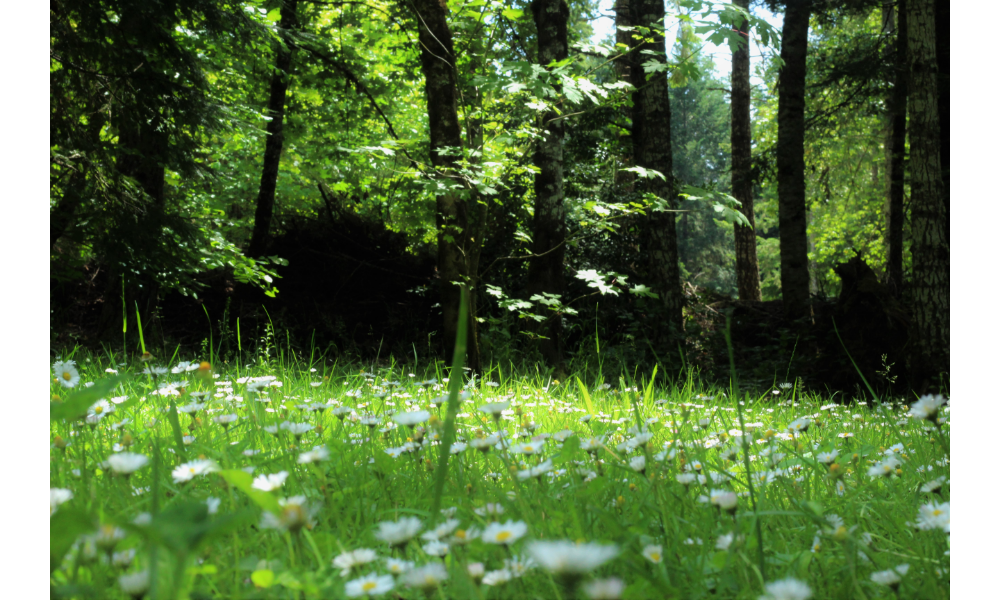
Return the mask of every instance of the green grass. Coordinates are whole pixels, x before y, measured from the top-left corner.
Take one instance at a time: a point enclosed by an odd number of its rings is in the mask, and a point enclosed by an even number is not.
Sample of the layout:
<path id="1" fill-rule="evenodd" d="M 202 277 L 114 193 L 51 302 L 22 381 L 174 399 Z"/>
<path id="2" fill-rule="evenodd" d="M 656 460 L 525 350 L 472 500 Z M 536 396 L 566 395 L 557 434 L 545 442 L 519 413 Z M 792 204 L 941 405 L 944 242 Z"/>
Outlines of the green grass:
<path id="1" fill-rule="evenodd" d="M 50 486 L 73 492 L 51 515 L 51 583 L 56 597 L 126 598 L 117 581 L 121 574 L 148 571 L 154 598 L 345 598 L 348 583 L 370 573 L 389 574 L 386 558 L 444 565 L 449 579 L 426 590 L 409 588 L 398 575 L 385 598 L 586 598 L 589 581 L 615 577 L 625 582 L 623 598 L 758 598 L 770 582 L 792 577 L 810 586 L 814 598 L 893 598 L 895 591 L 872 580 L 871 573 L 909 564 L 897 590 L 900 598 L 949 597 L 949 532 L 916 528 L 921 506 L 950 499 L 948 482 L 935 493 L 920 491 L 925 483 L 950 474 L 948 408 L 942 408 L 940 427 L 909 417 L 901 404 L 835 405 L 827 398 L 794 389 L 734 401 L 726 390 L 704 386 L 694 377 L 666 387 L 662 375 L 608 384 L 571 378 L 558 382 L 496 369 L 468 383 L 454 423 L 459 443 L 504 430 L 507 439 L 485 454 L 470 447 L 450 456 L 438 497 L 434 491 L 448 404 L 430 404 L 448 392 L 441 369 L 367 368 L 290 359 L 228 368 L 203 378 L 200 371 L 147 376 L 142 362 L 79 353 L 75 357 L 82 381 L 71 391 L 52 381 L 53 407 Z M 482 585 L 469 575 L 468 565 L 481 562 L 486 573 L 503 569 L 506 561 L 527 557 L 531 543 L 564 540 L 615 545 L 617 555 L 581 576 L 553 574 L 538 565 L 496 586 Z M 394 548 L 374 537 L 380 522 L 417 517 L 424 533 L 447 520 L 431 508 L 439 504 L 464 532 L 484 531 L 491 522 L 524 522 L 527 533 L 509 546 L 482 542 L 451 543 L 444 559 L 428 555 L 421 537 Z M 103 462 L 121 450 L 141 454 L 150 460 L 131 476 L 117 475 Z M 377 559 L 343 574 L 331 561 L 340 554 L 363 548 L 374 549 Z M 127 397 L 93 425 L 71 418 L 97 400 Z M 424 409 L 434 415 L 423 430 L 393 425 L 390 412 Z M 218 469 L 178 483 L 171 474 L 180 464 L 202 458 L 213 461 Z M 288 472 L 281 487 L 267 492 L 253 487 L 255 476 Z M 867 474 L 894 447 L 898 467 L 885 477 Z M 97 549 L 93 536 L 103 526 L 118 526 L 123 537 Z M 509 412 L 497 422 L 476 408 L 497 401 L 510 401 Z M 699 500 L 700 495 L 723 498 L 728 490 L 738 494 L 733 512 Z M 511 447 L 548 433 L 538 454 L 514 454 Z M 299 465 L 299 456 L 319 445 L 329 450 L 329 459 Z M 286 431 L 265 432 L 285 421 L 310 425 L 300 439 Z M 676 477 L 696 466 L 710 482 L 684 485 Z M 645 446 L 623 447 L 641 426 L 652 435 Z M 808 429 L 792 437 L 788 425 L 803 416 L 811 420 Z M 274 382 L 254 393 L 248 377 L 274 376 Z M 207 405 L 192 416 L 183 412 L 202 391 Z M 518 473 L 550 462 L 550 471 L 523 480 Z M 836 449 L 836 475 L 817 459 Z M 157 395 L 158 386 L 183 382 L 174 395 Z M 593 453 L 580 446 L 594 436 L 604 441 Z M 329 402 L 326 411 L 301 410 L 298 405 Z M 213 419 L 226 413 L 239 417 L 227 428 Z M 415 452 L 385 452 L 422 439 Z M 659 546 L 660 563 L 648 560 L 649 546 Z M 639 474 L 629 464 L 642 455 L 646 469 Z M 287 530 L 263 527 L 265 520 L 291 526 Z M 368 413 L 378 418 L 371 427 L 357 420 Z M 487 514 L 487 505 L 502 506 L 502 516 Z M 716 547 L 723 535 L 732 537 L 727 550 Z M 333 411 L 340 405 L 349 409 L 342 420 Z M 123 566 L 108 564 L 115 552 Z"/>

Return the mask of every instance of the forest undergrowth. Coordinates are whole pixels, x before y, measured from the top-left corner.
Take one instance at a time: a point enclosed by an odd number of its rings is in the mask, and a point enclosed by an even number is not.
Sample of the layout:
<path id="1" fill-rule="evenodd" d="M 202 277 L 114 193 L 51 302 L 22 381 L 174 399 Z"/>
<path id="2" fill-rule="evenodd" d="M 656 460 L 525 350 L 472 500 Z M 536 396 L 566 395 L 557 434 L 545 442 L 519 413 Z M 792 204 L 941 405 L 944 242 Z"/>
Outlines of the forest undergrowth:
<path id="1" fill-rule="evenodd" d="M 190 360 L 74 350 L 59 356 L 51 371 L 50 584 L 53 598 L 560 598 L 947 598 L 949 594 L 950 503 L 950 406 L 942 396 L 843 404 L 783 382 L 759 396 L 703 383 L 693 374 L 669 384 L 661 373 L 604 381 L 599 369 L 561 380 L 497 367 L 456 381 L 439 364 L 368 366 L 283 354 L 278 359 L 242 358 L 226 365 Z"/>

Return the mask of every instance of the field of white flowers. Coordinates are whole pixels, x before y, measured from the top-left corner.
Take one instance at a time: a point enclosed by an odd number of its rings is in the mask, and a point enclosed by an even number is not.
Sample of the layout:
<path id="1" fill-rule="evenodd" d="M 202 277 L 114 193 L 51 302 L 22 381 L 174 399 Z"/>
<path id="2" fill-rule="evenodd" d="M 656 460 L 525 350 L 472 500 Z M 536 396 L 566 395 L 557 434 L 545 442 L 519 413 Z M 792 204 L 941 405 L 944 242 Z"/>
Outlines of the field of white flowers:
<path id="1" fill-rule="evenodd" d="M 358 369 L 306 363 L 216 367 L 206 362 L 132 361 L 81 355 L 52 365 L 50 447 L 50 582 L 52 598 L 552 598 L 736 598 L 792 600 L 811 598 L 946 598 L 950 596 L 950 410 L 946 397 L 928 395 L 905 404 L 874 401 L 840 404 L 782 383 L 760 398 L 700 386 L 694 378 L 667 386 L 661 373 L 638 381 L 539 380 L 494 370 L 479 378 L 450 381 L 445 372 L 411 373 L 398 368 Z"/>

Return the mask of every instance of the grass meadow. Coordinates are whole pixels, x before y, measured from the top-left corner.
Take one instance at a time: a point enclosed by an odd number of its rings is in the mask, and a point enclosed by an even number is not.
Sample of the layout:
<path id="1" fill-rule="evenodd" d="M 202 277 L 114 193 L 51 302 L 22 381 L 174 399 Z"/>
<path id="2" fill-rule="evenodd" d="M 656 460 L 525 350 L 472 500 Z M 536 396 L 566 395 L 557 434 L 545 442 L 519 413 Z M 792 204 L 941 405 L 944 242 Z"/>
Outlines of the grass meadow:
<path id="1" fill-rule="evenodd" d="M 841 403 L 784 381 L 759 396 L 703 385 L 693 376 L 669 384 L 662 373 L 612 381 L 556 380 L 495 368 L 478 377 L 448 378 L 453 369 L 393 365 L 367 368 L 288 358 L 224 365 L 198 361 L 75 352 L 52 364 L 50 446 L 50 582 L 52 598 L 346 598 L 438 599 L 760 598 L 949 598 L 950 468 L 949 406 L 945 397 Z"/>

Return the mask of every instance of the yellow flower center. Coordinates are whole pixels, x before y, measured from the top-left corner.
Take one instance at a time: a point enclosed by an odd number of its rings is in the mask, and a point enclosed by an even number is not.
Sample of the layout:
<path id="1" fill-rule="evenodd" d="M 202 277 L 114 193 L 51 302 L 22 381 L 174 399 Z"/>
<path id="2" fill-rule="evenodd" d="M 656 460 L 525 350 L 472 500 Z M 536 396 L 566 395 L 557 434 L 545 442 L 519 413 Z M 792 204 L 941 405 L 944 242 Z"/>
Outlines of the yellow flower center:
<path id="1" fill-rule="evenodd" d="M 103 412 L 103 407 L 101 406 L 97 406 L 94 410 L 95 414 L 99 414 Z"/>
<path id="2" fill-rule="evenodd" d="M 524 452 L 530 453 L 533 452 L 533 446 L 529 445 L 524 446 Z"/>
<path id="3" fill-rule="evenodd" d="M 375 588 L 377 584 L 375 582 L 369 581 L 365 582 L 362 586 L 362 591 L 367 592 Z"/>
<path id="4" fill-rule="evenodd" d="M 454 535 L 455 538 L 464 540 L 465 538 L 466 540 L 466 531 L 462 529 L 457 529 Z"/>
<path id="5" fill-rule="evenodd" d="M 939 509 L 935 509 L 932 514 L 936 517 L 941 515 L 942 513 L 943 515 L 943 511 Z"/>
<path id="6" fill-rule="evenodd" d="M 72 374 L 68 371 L 64 371 L 62 375 L 63 379 L 67 381 L 71 380 L 72 378 Z"/>
<path id="7" fill-rule="evenodd" d="M 652 552 L 650 555 L 650 558 L 652 561 L 657 563 L 660 562 L 661 558 L 660 554 L 656 552 Z"/>
<path id="8" fill-rule="evenodd" d="M 512 533 L 508 531 L 501 531 L 496 537 L 497 541 L 499 542 L 503 542 L 512 537 Z"/>

